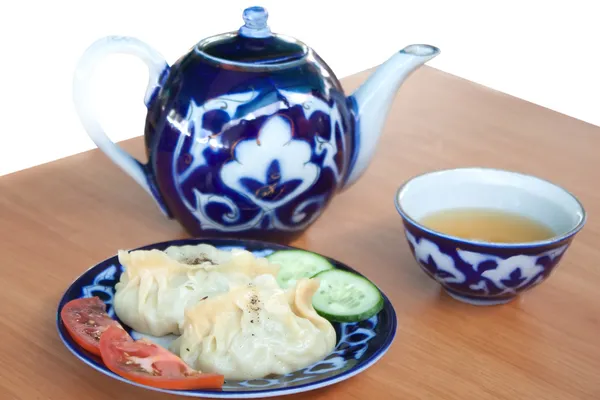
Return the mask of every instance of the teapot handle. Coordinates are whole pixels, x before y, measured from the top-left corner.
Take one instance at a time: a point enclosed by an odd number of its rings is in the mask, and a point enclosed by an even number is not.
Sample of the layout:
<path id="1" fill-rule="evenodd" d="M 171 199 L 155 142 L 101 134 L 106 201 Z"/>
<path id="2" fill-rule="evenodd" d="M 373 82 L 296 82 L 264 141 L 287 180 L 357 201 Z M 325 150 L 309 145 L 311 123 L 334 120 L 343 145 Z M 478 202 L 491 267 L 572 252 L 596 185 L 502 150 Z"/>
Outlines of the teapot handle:
<path id="1" fill-rule="evenodd" d="M 119 36 L 109 36 L 98 40 L 88 47 L 80 59 L 75 70 L 73 82 L 73 100 L 77 114 L 88 135 L 101 151 L 125 172 L 129 175 L 152 196 L 161 210 L 168 217 L 172 217 L 156 186 L 155 180 L 148 165 L 142 163 L 133 157 L 112 141 L 103 130 L 98 120 L 90 95 L 91 91 L 90 84 L 92 75 L 99 62 L 108 55 L 116 53 L 134 55 L 142 59 L 148 67 L 149 73 L 149 78 L 144 100 L 147 107 L 148 107 L 154 93 L 161 85 L 165 74 L 169 72 L 169 67 L 163 56 L 154 49 L 136 38 Z"/>

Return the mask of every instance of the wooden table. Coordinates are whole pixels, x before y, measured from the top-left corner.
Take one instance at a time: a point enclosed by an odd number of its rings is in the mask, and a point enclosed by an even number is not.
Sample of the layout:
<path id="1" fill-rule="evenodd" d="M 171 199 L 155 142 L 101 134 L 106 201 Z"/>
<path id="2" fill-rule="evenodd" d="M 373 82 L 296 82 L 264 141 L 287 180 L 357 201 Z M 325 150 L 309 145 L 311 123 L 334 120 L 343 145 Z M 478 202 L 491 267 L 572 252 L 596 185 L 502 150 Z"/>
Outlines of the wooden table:
<path id="1" fill-rule="evenodd" d="M 399 326 L 396 339 L 388 354 L 366 372 L 338 385 L 289 398 L 294 399 L 490 399 L 565 400 L 600 399 L 600 159 L 600 128 L 573 119 L 426 67 L 414 74 L 398 94 L 374 163 L 357 185 L 335 198 L 332 205 L 296 244 L 337 258 L 367 274 L 390 296 L 398 314 Z M 107 377 L 82 364 L 60 343 L 55 327 L 57 301 L 73 279 L 94 263 L 115 254 L 116 250 L 187 236 L 176 222 L 165 219 L 142 189 L 116 167 L 98 149 L 0 178 L 0 332 L 0 399 L 157 399 L 169 396 L 139 389 Z M 394 192 L 407 177 L 433 169 L 462 166 L 483 166 L 513 169 L 550 179 L 576 194 L 586 206 L 590 218 L 551 279 L 509 305 L 481 309 L 454 301 L 417 267 L 403 237 L 401 221 L 393 206 Z M 138 138 L 123 143 L 124 148 L 143 159 L 143 141 Z M 354 89 L 370 71 L 345 79 L 347 90 Z"/>

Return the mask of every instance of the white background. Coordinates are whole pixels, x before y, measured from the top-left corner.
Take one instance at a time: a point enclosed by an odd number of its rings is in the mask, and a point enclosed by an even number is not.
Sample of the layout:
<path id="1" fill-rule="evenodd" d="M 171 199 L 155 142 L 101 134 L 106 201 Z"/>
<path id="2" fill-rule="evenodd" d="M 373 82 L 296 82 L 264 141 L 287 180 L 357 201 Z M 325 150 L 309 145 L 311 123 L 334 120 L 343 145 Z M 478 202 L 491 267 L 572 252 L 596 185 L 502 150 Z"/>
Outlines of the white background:
<path id="1" fill-rule="evenodd" d="M 270 14 L 269 23 L 273 31 L 297 37 L 315 49 L 341 78 L 379 64 L 404 46 L 413 43 L 429 43 L 441 48 L 442 54 L 430 62 L 430 66 L 527 100 L 596 125 L 600 125 L 600 4 L 593 0 L 505 0 L 501 1 L 433 0 L 396 1 L 392 0 L 342 1 L 312 0 L 214 1 L 200 0 L 139 1 L 127 0 L 22 0 L 2 2 L 0 6 L 1 86 L 2 143 L 0 147 L 0 176 L 93 148 L 76 115 L 71 98 L 72 74 L 78 58 L 88 45 L 100 37 L 116 34 L 138 37 L 158 49 L 171 64 L 199 40 L 209 35 L 240 28 L 242 8 L 253 5 L 266 6 Z M 118 141 L 143 134 L 145 112 L 142 102 L 148 73 L 141 61 L 126 56 L 113 56 L 101 65 L 94 80 L 96 100 L 105 130 L 113 140 Z"/>

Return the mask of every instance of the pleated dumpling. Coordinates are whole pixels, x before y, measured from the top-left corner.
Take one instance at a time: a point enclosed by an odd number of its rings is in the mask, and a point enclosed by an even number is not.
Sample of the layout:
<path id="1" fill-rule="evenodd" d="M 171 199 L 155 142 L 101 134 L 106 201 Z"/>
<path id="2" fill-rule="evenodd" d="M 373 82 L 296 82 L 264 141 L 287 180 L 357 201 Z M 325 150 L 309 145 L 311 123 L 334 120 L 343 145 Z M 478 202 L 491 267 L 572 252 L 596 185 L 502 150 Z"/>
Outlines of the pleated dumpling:
<path id="1" fill-rule="evenodd" d="M 308 366 L 323 359 L 334 350 L 336 342 L 336 333 L 331 323 L 317 314 L 312 306 L 312 297 L 320 285 L 318 279 L 300 279 L 293 288 L 284 290 L 279 287 L 274 276 L 266 274 L 257 277 L 248 284 L 204 300 L 186 310 L 182 336 L 171 347 L 187 364 L 202 371 L 222 374 L 228 379 L 256 379 L 273 374 L 285 374 Z"/>
<path id="2" fill-rule="evenodd" d="M 201 243 L 202 244 L 193 245 L 171 246 L 163 251 L 171 258 L 181 263 L 191 265 L 217 265 L 229 262 L 234 254 L 233 252 L 222 250 L 210 245 Z"/>
<path id="3" fill-rule="evenodd" d="M 276 276 L 279 270 L 279 266 L 270 262 L 265 258 L 261 257 L 257 257 L 249 251 L 235 248 L 229 251 L 222 250 L 207 244 L 201 244 L 197 245 L 171 246 L 164 251 L 167 255 L 178 262 L 190 265 L 199 265 L 208 271 L 216 271 L 228 274 L 241 274 L 252 277 L 264 274 L 270 274 Z"/>
<path id="4" fill-rule="evenodd" d="M 251 252 L 241 251 L 234 253 L 225 252 L 208 245 L 188 246 L 183 249 L 172 247 L 165 251 L 153 250 L 119 251 L 118 258 L 124 269 L 119 281 L 115 286 L 114 307 L 116 315 L 126 324 L 138 332 L 154 336 L 163 336 L 169 334 L 180 335 L 185 310 L 205 297 L 226 292 L 232 288 L 247 284 L 253 277 L 263 274 L 277 275 L 278 266 L 271 264 L 265 259 L 255 257 Z"/>

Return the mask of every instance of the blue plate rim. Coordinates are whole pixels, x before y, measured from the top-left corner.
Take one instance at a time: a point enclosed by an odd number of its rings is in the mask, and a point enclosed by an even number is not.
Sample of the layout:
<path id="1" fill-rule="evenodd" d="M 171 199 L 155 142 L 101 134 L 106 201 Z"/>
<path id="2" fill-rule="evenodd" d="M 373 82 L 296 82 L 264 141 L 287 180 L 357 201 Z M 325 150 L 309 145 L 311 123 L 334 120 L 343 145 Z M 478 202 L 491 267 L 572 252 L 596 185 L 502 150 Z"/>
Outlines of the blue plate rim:
<path id="1" fill-rule="evenodd" d="M 102 369 L 92 363 L 90 359 L 81 355 L 69 342 L 64 336 L 61 329 L 62 323 L 60 316 L 60 312 L 74 286 L 87 274 L 95 268 L 117 258 L 116 254 L 95 264 L 84 271 L 72 281 L 58 302 L 56 320 L 56 326 L 59 337 L 65 347 L 78 359 L 95 370 L 107 376 L 137 387 L 158 392 L 187 397 L 204 398 L 239 398 L 243 399 L 271 397 L 302 393 L 330 386 L 351 378 L 366 370 L 382 358 L 390 348 L 394 341 L 397 333 L 397 316 L 392 303 L 384 292 L 374 283 L 379 290 L 384 300 L 384 307 L 390 318 L 390 330 L 387 334 L 382 346 L 377 350 L 357 368 L 353 368 L 338 375 L 328 377 L 316 382 L 302 384 L 288 388 L 278 388 L 248 391 L 234 391 L 224 392 L 216 390 L 197 390 L 189 391 L 162 389 L 140 384 L 126 379 L 107 369 Z M 187 238 L 183 239 L 168 240 L 145 245 L 130 249 L 127 251 L 144 250 L 171 245 L 180 246 L 184 245 L 205 243 L 218 247 L 238 247 L 250 244 L 268 249 L 287 249 L 311 251 L 299 247 L 264 241 L 251 239 L 221 238 Z M 365 276 L 343 262 L 328 256 L 314 252 L 321 256 L 363 276 Z"/>

